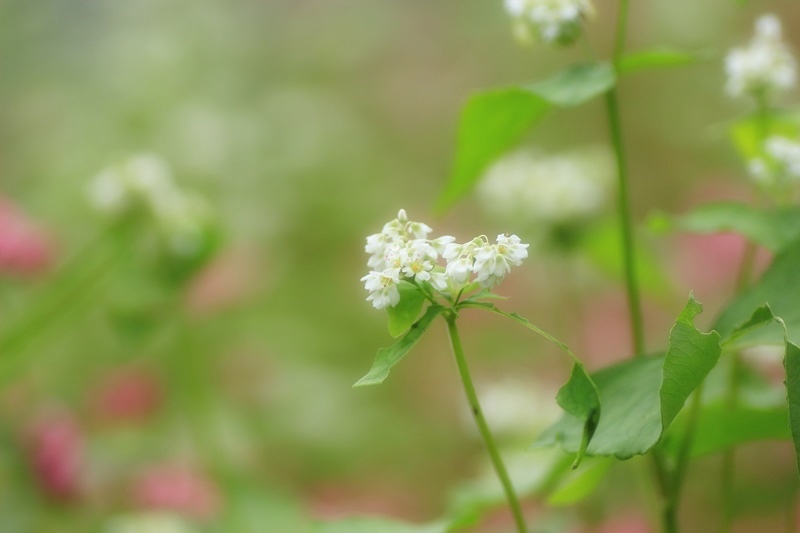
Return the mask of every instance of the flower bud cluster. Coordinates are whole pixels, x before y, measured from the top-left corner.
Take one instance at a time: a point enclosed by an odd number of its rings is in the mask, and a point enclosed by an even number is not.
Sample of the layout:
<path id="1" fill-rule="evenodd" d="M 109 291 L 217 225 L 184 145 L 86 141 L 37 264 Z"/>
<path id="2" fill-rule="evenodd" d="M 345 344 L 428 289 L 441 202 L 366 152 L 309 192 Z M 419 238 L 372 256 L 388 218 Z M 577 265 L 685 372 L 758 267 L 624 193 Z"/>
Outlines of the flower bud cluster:
<path id="1" fill-rule="evenodd" d="M 731 96 L 749 95 L 760 96 L 773 92 L 792 88 L 796 82 L 796 61 L 788 48 L 782 41 L 781 23 L 777 17 L 771 14 L 760 16 L 755 25 L 755 34 L 748 46 L 733 49 L 727 56 L 725 62 L 725 69 L 728 77 L 726 89 Z"/>
<path id="2" fill-rule="evenodd" d="M 590 0 L 505 0 L 505 8 L 515 21 L 515 33 L 520 40 L 525 41 L 529 40 L 531 30 L 535 33 L 541 41 L 547 44 L 570 45 L 581 36 L 583 20 L 594 12 Z"/>
<path id="3" fill-rule="evenodd" d="M 367 264 L 372 271 L 361 279 L 370 293 L 367 299 L 378 309 L 396 306 L 400 299 L 398 284 L 405 280 L 447 296 L 458 292 L 470 282 L 472 277 L 484 288 L 490 288 L 499 283 L 510 270 L 511 266 L 518 266 L 527 255 L 528 244 L 523 244 L 516 235 L 499 235 L 495 244 L 490 244 L 486 236 L 480 236 L 464 244 L 457 244 L 453 236 L 444 236 L 434 239 L 427 238 L 433 229 L 423 223 L 409 220 L 405 211 L 401 209 L 395 219 L 385 224 L 381 233 L 368 236 L 365 250 L 370 256 Z M 438 264 L 439 257 L 447 261 L 444 267 Z"/>
<path id="4" fill-rule="evenodd" d="M 750 161 L 749 166 L 750 174 L 756 182 L 767 187 L 773 187 L 787 182 L 800 180 L 800 140 L 794 140 L 781 136 L 771 136 L 763 143 L 764 157 L 756 158 Z"/>
<path id="5" fill-rule="evenodd" d="M 199 254 L 205 246 L 212 223 L 211 211 L 204 198 L 193 192 L 184 191 L 174 183 L 169 167 L 161 158 L 148 154 L 141 154 L 133 157 L 115 166 L 105 169 L 92 180 L 89 187 L 90 200 L 99 211 L 120 217 L 141 210 L 152 216 L 169 251 L 175 255 L 188 257 Z"/>

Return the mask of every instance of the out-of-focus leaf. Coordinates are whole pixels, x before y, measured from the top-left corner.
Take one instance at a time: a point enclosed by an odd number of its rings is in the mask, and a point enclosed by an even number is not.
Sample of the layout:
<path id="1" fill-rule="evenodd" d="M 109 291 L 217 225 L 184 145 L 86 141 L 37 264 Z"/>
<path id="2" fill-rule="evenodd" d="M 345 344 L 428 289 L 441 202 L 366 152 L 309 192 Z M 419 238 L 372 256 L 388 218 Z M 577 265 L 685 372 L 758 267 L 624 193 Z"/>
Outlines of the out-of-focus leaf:
<path id="1" fill-rule="evenodd" d="M 716 332 L 702 333 L 693 325 L 693 319 L 701 310 L 700 304 L 692 296 L 677 320 L 670 334 L 670 346 L 665 356 L 634 359 L 602 370 L 591 376 L 597 387 L 603 409 L 603 415 L 587 451 L 587 455 L 613 455 L 622 459 L 645 453 L 658 443 L 663 433 L 692 392 L 716 363 L 721 351 Z M 566 451 L 577 451 L 580 447 L 582 425 L 574 416 L 567 414 L 539 437 L 534 446 L 562 445 Z"/>
<path id="2" fill-rule="evenodd" d="M 722 312 L 716 321 L 714 327 L 722 336 L 726 343 L 732 348 L 763 344 L 781 344 L 785 343 L 783 330 L 776 325 L 759 328 L 750 328 L 745 332 L 736 332 L 740 325 L 746 323 L 751 317 L 753 310 L 767 303 L 772 313 L 782 319 L 791 339 L 800 331 L 800 267 L 800 241 L 795 241 L 785 247 L 777 256 L 759 281 L 737 296 Z"/>
<path id="3" fill-rule="evenodd" d="M 616 82 L 615 74 L 611 65 L 604 63 L 574 65 L 543 81 L 523 86 L 492 90 L 472 96 L 463 107 L 459 124 L 454 170 L 436 206 L 439 211 L 445 210 L 471 190 L 491 163 L 518 142 L 526 132 L 538 123 L 552 106 L 570 107 L 579 105 L 610 89 Z"/>
<path id="4" fill-rule="evenodd" d="M 604 478 L 613 464 L 613 460 L 606 458 L 589 458 L 583 468 L 569 473 L 564 481 L 548 496 L 547 500 L 548 504 L 556 506 L 571 505 L 581 501 L 590 495 Z"/>
<path id="5" fill-rule="evenodd" d="M 758 116 L 749 116 L 739 120 L 730 127 L 730 134 L 734 144 L 742 158 L 747 161 L 763 155 L 763 141 L 765 136 L 775 135 L 796 138 L 800 132 L 800 114 L 774 112 L 766 117 Z"/>
<path id="6" fill-rule="evenodd" d="M 529 85 L 528 89 L 553 104 L 562 107 L 570 107 L 579 105 L 611 89 L 616 83 L 616 77 L 613 67 L 606 63 L 590 63 L 571 66 L 546 80 Z"/>
<path id="7" fill-rule="evenodd" d="M 413 324 L 405 336 L 392 346 L 379 349 L 372 367 L 368 373 L 353 386 L 362 386 L 380 384 L 388 377 L 390 371 L 416 344 L 434 320 L 443 310 L 442 306 L 431 305 L 419 321 Z"/>
<path id="8" fill-rule="evenodd" d="M 446 533 L 448 527 L 443 523 L 438 523 L 422 525 L 418 525 L 410 524 L 386 518 L 351 518 L 345 520 L 329 523 L 319 523 L 312 527 L 310 533 Z"/>
<path id="9" fill-rule="evenodd" d="M 659 228 L 705 234 L 728 232 L 739 233 L 751 241 L 764 246 L 774 252 L 778 252 L 800 236 L 800 208 L 795 205 L 774 210 L 766 210 L 745 204 L 733 202 L 721 202 L 703 205 L 687 213 L 673 217 L 657 215 Z"/>
<path id="10" fill-rule="evenodd" d="M 425 298 L 421 291 L 413 284 L 406 281 L 402 281 L 397 285 L 400 296 L 400 300 L 396 306 L 391 306 L 386 308 L 388 316 L 388 329 L 392 337 L 398 337 L 408 330 L 416 320 L 420 313 L 424 304 Z"/>
<path id="11" fill-rule="evenodd" d="M 580 248 L 591 263 L 606 275 L 620 281 L 624 280 L 624 272 L 621 234 L 617 219 L 610 219 L 593 224 L 584 231 L 580 244 Z M 669 295 L 671 283 L 660 262 L 645 244 L 641 243 L 635 250 L 635 265 L 640 285 L 648 293 L 661 296 Z"/>
<path id="12" fill-rule="evenodd" d="M 519 141 L 528 130 L 543 118 L 551 106 L 546 100 L 527 89 L 517 87 L 513 87 L 476 94 L 469 99 L 463 108 L 458 129 L 458 135 L 454 168 L 444 191 L 438 201 L 437 209 L 443 211 L 469 192 L 489 165 L 502 154 Z"/>
<path id="13" fill-rule="evenodd" d="M 791 433 L 794 445 L 796 461 L 798 472 L 800 472 L 800 347 L 791 342 L 787 339 L 784 363 L 786 371 L 786 378 L 785 383 L 787 391 L 787 400 Z"/>
<path id="14" fill-rule="evenodd" d="M 580 444 L 575 450 L 576 456 L 573 466 L 574 469 L 579 465 L 596 430 L 601 413 L 601 404 L 596 385 L 586 371 L 582 363 L 568 347 L 517 313 L 507 313 L 497 308 L 494 304 L 486 302 L 464 302 L 464 306 L 482 308 L 511 319 L 534 331 L 557 345 L 571 357 L 573 364 L 570 379 L 559 390 L 556 397 L 557 403 L 569 414 L 581 421 Z"/>
<path id="15" fill-rule="evenodd" d="M 651 49 L 638 51 L 627 54 L 621 58 L 618 64 L 619 73 L 627 74 L 644 70 L 658 69 L 678 67 L 696 63 L 702 59 L 698 54 L 666 48 L 655 48 Z"/>

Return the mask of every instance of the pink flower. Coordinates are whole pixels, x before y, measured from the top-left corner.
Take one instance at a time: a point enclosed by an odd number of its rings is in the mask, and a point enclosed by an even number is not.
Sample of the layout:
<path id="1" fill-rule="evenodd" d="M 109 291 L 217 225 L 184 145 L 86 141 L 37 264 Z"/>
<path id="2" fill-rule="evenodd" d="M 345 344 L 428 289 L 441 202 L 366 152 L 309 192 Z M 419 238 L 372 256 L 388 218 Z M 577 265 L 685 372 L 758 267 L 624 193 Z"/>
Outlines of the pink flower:
<path id="1" fill-rule="evenodd" d="M 151 468 L 141 474 L 134 482 L 132 493 L 134 504 L 144 509 L 170 511 L 191 518 L 206 520 L 213 518 L 219 512 L 221 504 L 219 491 L 212 481 L 200 473 L 189 468 L 175 465 L 164 465 Z"/>
<path id="2" fill-rule="evenodd" d="M 0 197 L 0 274 L 7 273 L 22 275 L 28 275 L 38 273 L 52 264 L 54 257 L 54 252 L 52 244 L 46 233 L 25 216 L 19 209 L 10 202 Z"/>
<path id="3" fill-rule="evenodd" d="M 83 465 L 84 444 L 81 430 L 70 414 L 61 413 L 47 416 L 35 423 L 31 431 L 28 452 L 30 464 L 37 484 L 47 495 L 55 499 L 65 501 L 75 499 L 81 492 L 81 473 Z"/>
<path id="4" fill-rule="evenodd" d="M 143 419 L 156 412 L 162 402 L 163 392 L 161 386 L 153 373 L 144 369 L 123 368 L 106 375 L 97 388 L 90 395 L 90 400 L 91 407 L 101 420 L 110 422 L 119 421 L 134 421 Z"/>

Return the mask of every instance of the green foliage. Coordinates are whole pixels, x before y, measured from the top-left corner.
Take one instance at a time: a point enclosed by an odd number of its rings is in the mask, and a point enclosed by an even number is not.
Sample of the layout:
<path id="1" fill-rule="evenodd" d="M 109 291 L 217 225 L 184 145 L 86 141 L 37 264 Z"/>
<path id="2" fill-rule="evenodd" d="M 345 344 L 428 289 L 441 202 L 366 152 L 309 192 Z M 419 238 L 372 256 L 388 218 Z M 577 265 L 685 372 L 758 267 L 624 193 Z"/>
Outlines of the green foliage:
<path id="1" fill-rule="evenodd" d="M 543 119 L 552 106 L 570 107 L 579 105 L 612 88 L 616 81 L 612 66 L 604 63 L 596 63 L 573 66 L 546 80 L 525 86 L 492 90 L 472 96 L 463 108 L 458 130 L 454 170 L 436 206 L 441 211 L 446 209 L 469 192 L 489 165 L 520 140 L 525 133 Z"/>
<path id="2" fill-rule="evenodd" d="M 352 518 L 333 523 L 318 524 L 313 527 L 310 533 L 425 533 L 444 533 L 448 530 L 445 524 L 440 523 L 423 525 L 414 525 L 394 520 L 383 518 Z"/>
<path id="3" fill-rule="evenodd" d="M 700 55 L 693 53 L 666 48 L 654 48 L 630 53 L 623 56 L 619 61 L 617 66 L 620 74 L 626 74 L 648 70 L 660 69 L 678 67 L 694 64 L 703 59 Z"/>
<path id="4" fill-rule="evenodd" d="M 397 285 L 400 296 L 400 300 L 396 306 L 391 306 L 386 308 L 388 316 L 388 329 L 392 337 L 398 337 L 407 331 L 417 319 L 422 309 L 425 300 L 424 296 L 418 287 L 408 281 L 402 280 Z"/>
<path id="5" fill-rule="evenodd" d="M 774 252 L 778 252 L 800 236 L 800 208 L 793 206 L 782 207 L 771 210 L 760 209 L 749 205 L 736 202 L 720 202 L 702 205 L 685 214 L 673 217 L 657 215 L 651 219 L 651 226 L 656 226 L 660 230 L 676 230 L 704 234 L 724 232 L 734 232 L 742 235 L 752 242 L 762 245 Z"/>
<path id="6" fill-rule="evenodd" d="M 578 467 L 597 429 L 601 411 L 601 404 L 596 385 L 585 369 L 584 365 L 567 346 L 542 330 L 523 317 L 516 313 L 507 313 L 500 310 L 493 304 L 484 302 L 463 302 L 466 306 L 486 309 L 502 316 L 512 319 L 551 341 L 568 354 L 573 362 L 570 380 L 559 389 L 556 399 L 558 404 L 576 420 L 580 421 L 580 444 L 573 451 L 577 454 L 572 468 Z"/>
<path id="7" fill-rule="evenodd" d="M 800 473 L 800 347 L 791 342 L 787 338 L 784 363 L 786 371 L 786 378 L 785 383 L 787 391 L 787 400 L 789 412 L 789 424 L 794 445 L 796 461 L 798 470 Z"/>
<path id="8" fill-rule="evenodd" d="M 664 356 L 646 357 L 624 362 L 592 374 L 604 410 L 593 438 L 587 449 L 589 455 L 612 455 L 622 459 L 647 452 L 655 446 L 686 400 L 717 362 L 721 352 L 718 335 L 714 333 L 702 333 L 693 325 L 693 318 L 703 309 L 692 296 L 679 316 L 671 332 L 669 349 Z M 575 417 L 568 414 L 541 435 L 534 445 L 545 446 L 560 444 L 566 451 L 577 451 L 581 445 L 581 425 Z"/>
<path id="9" fill-rule="evenodd" d="M 583 468 L 570 472 L 554 491 L 547 497 L 547 504 L 558 506 L 572 505 L 583 500 L 591 494 L 605 477 L 613 464 L 613 460 L 608 458 L 589 458 L 585 463 Z"/>
<path id="10" fill-rule="evenodd" d="M 361 386 L 380 384 L 386 379 L 392 367 L 396 365 L 416 344 L 434 320 L 445 309 L 437 305 L 431 305 L 419 321 L 413 324 L 405 336 L 392 346 L 379 349 L 374 362 L 369 372 L 353 386 Z"/>
<path id="11" fill-rule="evenodd" d="M 737 121 L 730 127 L 730 136 L 741 157 L 747 161 L 764 155 L 763 144 L 764 138 L 768 135 L 777 135 L 794 138 L 800 134 L 800 115 L 793 113 L 772 112 L 767 115 L 751 115 Z"/>

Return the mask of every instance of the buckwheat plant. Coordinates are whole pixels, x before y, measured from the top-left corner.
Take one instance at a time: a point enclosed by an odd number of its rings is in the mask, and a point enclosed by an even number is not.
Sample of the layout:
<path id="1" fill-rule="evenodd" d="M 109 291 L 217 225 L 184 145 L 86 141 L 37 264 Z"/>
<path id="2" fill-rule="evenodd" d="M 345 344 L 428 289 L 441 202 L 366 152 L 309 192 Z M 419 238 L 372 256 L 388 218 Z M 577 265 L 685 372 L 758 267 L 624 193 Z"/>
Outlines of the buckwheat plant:
<path id="1" fill-rule="evenodd" d="M 429 239 L 432 229 L 424 223 L 410 220 L 402 208 L 396 218 L 386 223 L 381 232 L 367 237 L 365 250 L 370 256 L 366 265 L 373 270 L 360 279 L 369 293 L 367 299 L 375 308 L 387 310 L 389 330 L 394 337 L 403 335 L 402 339 L 392 347 L 380 349 L 369 373 L 357 382 L 356 386 L 371 385 L 383 382 L 391 370 L 415 345 L 437 316 L 442 316 L 446 321 L 452 349 L 469 406 L 496 473 L 502 485 L 519 533 L 527 531 L 520 503 L 480 405 L 466 360 L 456 321 L 464 309 L 477 308 L 507 317 L 531 329 L 556 344 L 573 358 L 572 378 L 560 391 L 557 398 L 560 405 L 584 423 L 582 440 L 587 444 L 596 425 L 599 414 L 599 403 L 595 386 L 586 373 L 582 364 L 566 346 L 516 313 L 505 313 L 488 300 L 498 297 L 491 292 L 515 266 L 519 266 L 528 256 L 527 245 L 517 235 L 497 235 L 494 244 L 483 234 L 460 245 L 451 235 Z M 575 458 L 574 466 L 578 465 L 585 450 L 583 445 Z M 429 305 L 420 319 L 419 316 L 426 301 Z"/>

